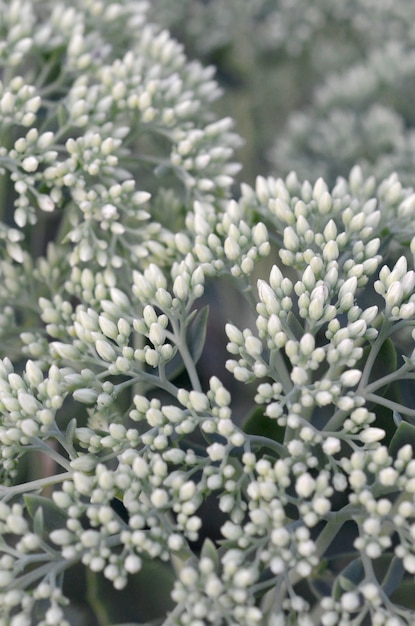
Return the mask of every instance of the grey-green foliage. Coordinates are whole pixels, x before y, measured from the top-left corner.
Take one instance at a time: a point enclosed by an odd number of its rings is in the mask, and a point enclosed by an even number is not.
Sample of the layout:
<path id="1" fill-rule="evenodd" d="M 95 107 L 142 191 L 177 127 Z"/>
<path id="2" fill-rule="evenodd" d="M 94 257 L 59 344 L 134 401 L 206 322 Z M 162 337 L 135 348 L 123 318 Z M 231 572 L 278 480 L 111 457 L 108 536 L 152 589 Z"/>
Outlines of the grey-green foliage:
<path id="1" fill-rule="evenodd" d="M 329 0 L 319 0 L 311 3 L 304 0 L 258 0 L 247 2 L 236 0 L 181 0 L 173 5 L 165 0 L 153 0 L 151 10 L 156 19 L 167 25 L 184 44 L 189 54 L 212 61 L 218 65 L 220 78 L 227 87 L 224 104 L 235 116 L 242 133 L 248 141 L 241 155 L 245 168 L 245 179 L 251 180 L 269 164 L 268 158 L 273 139 L 282 136 L 271 159 L 273 170 L 282 175 L 297 165 L 303 176 L 320 175 L 319 165 L 324 159 L 324 144 L 327 134 L 333 134 L 324 167 L 329 169 L 329 162 L 334 160 L 333 169 L 347 161 L 347 165 L 335 172 L 345 174 L 354 163 L 353 157 L 359 147 L 358 135 L 365 135 L 360 126 L 365 123 L 370 127 L 366 132 L 374 144 L 369 148 L 379 154 L 384 146 L 392 155 L 379 174 L 391 173 L 393 166 L 405 169 L 405 164 L 411 157 L 411 139 L 406 140 L 395 150 L 397 140 L 392 138 L 397 125 L 395 106 L 399 98 L 409 101 L 399 85 L 389 111 L 377 110 L 376 93 L 373 101 L 374 111 L 358 112 L 366 119 L 356 121 L 349 118 L 349 111 L 330 109 L 327 125 L 326 114 L 316 106 L 309 110 L 314 94 L 332 73 L 338 73 L 342 81 L 346 71 L 367 62 L 373 52 L 383 53 L 385 47 L 396 42 L 408 47 L 409 54 L 414 41 L 415 8 L 411 1 L 379 2 L 372 0 L 355 0 L 345 3 L 334 3 Z M 374 137 L 380 124 L 386 127 L 377 146 Z M 291 112 L 297 108 L 300 112 L 288 122 Z M 400 67 L 395 69 L 396 74 L 404 80 Z M 310 165 L 310 171 L 302 170 L 303 162 Z"/>
<path id="2" fill-rule="evenodd" d="M 200 625 L 402 626 L 414 623 L 415 525 L 414 329 L 415 323 L 415 193 L 394 174 L 378 180 L 357 166 L 330 186 L 321 177 L 313 184 L 291 172 L 286 178 L 258 177 L 254 186 L 243 184 L 237 198 L 230 192 L 238 169 L 232 155 L 239 142 L 229 117 L 217 120 L 210 104 L 219 94 L 210 69 L 187 60 L 180 45 L 147 18 L 145 2 L 86 0 L 71 3 L 15 0 L 0 3 L 0 150 L 1 220 L 0 503 L 0 626 L 73 625 L 77 602 L 66 580 L 81 572 L 87 591 L 83 607 L 98 623 L 151 623 L 167 626 Z M 226 324 L 201 301 L 210 283 L 239 292 L 244 311 Z M 206 345 L 215 351 L 212 374 L 203 377 Z M 144 590 L 157 588 L 159 598 L 146 608 Z M 225 369 L 236 387 L 234 398 L 225 382 Z M 210 330 L 222 323 L 217 345 Z"/>

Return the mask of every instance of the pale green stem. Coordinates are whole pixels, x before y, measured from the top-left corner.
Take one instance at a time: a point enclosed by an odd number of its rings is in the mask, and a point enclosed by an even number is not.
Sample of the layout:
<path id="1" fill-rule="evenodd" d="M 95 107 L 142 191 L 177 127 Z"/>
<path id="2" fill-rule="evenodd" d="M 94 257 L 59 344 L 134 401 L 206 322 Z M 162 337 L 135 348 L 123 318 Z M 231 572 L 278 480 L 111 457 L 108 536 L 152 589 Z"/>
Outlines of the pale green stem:
<path id="1" fill-rule="evenodd" d="M 398 412 L 415 418 L 415 409 L 410 409 L 410 408 L 387 399 L 387 398 L 373 394 L 370 393 L 365 396 L 369 402 L 373 402 L 377 404 Z"/>
<path id="2" fill-rule="evenodd" d="M 410 365 L 404 364 L 401 368 L 375 381 L 367 386 L 365 390 L 365 395 L 397 380 L 401 381 L 404 380 L 415 379 L 415 372 L 405 374 L 410 369 Z"/>
<path id="3" fill-rule="evenodd" d="M 255 446 L 259 448 L 265 447 L 269 449 L 274 450 L 281 458 L 285 458 L 289 455 L 286 447 L 278 442 L 263 436 L 257 435 L 249 435 L 245 434 L 245 436 L 249 441 L 250 444 Z"/>
<path id="4" fill-rule="evenodd" d="M 280 350 L 271 350 L 270 359 L 270 363 L 271 367 L 275 370 L 277 382 L 279 382 L 282 384 L 285 394 L 287 394 L 292 390 L 293 386 L 287 367 L 282 354 Z"/>
<path id="5" fill-rule="evenodd" d="M 31 449 L 41 452 L 45 454 L 55 461 L 61 466 L 68 470 L 69 470 L 70 466 L 70 461 L 64 457 L 55 450 L 50 446 L 43 441 L 39 439 L 34 439 L 35 443 Z M 56 435 L 52 434 L 52 436 L 55 436 L 56 440 L 60 443 L 59 439 Z"/>
<path id="6" fill-rule="evenodd" d="M 192 357 L 188 348 L 186 340 L 186 326 L 181 319 L 180 328 L 179 328 L 176 320 L 171 320 L 175 339 L 178 350 L 181 356 L 190 380 L 193 390 L 198 391 L 202 391 L 202 389 L 198 374 Z"/>
<path id="7" fill-rule="evenodd" d="M 4 499 L 9 499 L 19 494 L 20 494 L 32 491 L 39 491 L 48 486 L 63 482 L 63 481 L 72 477 L 72 472 L 65 472 L 54 475 L 21 484 L 8 487 L 0 486 L 0 496 L 4 496 Z"/>
<path id="8" fill-rule="evenodd" d="M 385 320 L 379 333 L 371 349 L 366 362 L 364 368 L 360 382 L 358 387 L 356 391 L 356 395 L 362 395 L 363 388 L 367 385 L 371 372 L 377 357 L 385 341 L 389 335 L 390 324 Z"/>

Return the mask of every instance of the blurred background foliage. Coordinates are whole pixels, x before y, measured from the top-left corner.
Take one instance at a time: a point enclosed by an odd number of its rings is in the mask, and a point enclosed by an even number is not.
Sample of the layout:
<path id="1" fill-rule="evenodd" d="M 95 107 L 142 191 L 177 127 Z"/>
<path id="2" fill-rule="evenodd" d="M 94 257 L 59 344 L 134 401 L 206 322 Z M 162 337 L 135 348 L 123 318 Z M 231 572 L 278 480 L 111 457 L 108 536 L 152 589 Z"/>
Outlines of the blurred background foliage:
<path id="1" fill-rule="evenodd" d="M 244 166 L 240 179 L 251 184 L 257 174 L 283 175 L 294 169 L 302 177 L 313 179 L 323 175 L 332 184 L 338 175 L 347 175 L 353 165 L 358 163 L 382 177 L 397 169 L 405 184 L 411 184 L 415 150 L 413 101 L 415 62 L 413 47 L 415 36 L 415 4 L 409 0 L 352 0 L 346 3 L 335 3 L 330 0 L 215 0 L 178 0 L 171 4 L 165 0 L 152 0 L 151 17 L 167 27 L 185 46 L 186 54 L 217 66 L 217 77 L 225 91 L 218 107 L 237 120 L 237 129 L 246 142 L 239 155 Z"/>

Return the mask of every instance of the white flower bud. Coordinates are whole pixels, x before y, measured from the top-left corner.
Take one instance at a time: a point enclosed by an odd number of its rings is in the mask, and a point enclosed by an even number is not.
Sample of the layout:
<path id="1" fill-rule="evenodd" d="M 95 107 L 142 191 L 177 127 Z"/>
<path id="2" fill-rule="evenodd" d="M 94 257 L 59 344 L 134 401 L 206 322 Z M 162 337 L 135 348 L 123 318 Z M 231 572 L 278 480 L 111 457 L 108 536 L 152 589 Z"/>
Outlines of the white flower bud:
<path id="1" fill-rule="evenodd" d="M 74 391 L 73 396 L 74 399 L 85 404 L 94 404 L 98 396 L 98 393 L 92 389 L 86 388 L 82 388 Z"/>
<path id="2" fill-rule="evenodd" d="M 157 323 L 153 323 L 150 325 L 149 334 L 149 338 L 151 342 L 152 342 L 154 346 L 159 346 L 163 344 L 165 340 L 165 335 L 166 337 L 165 331 L 160 325 L 160 324 L 156 322 Z"/>
<path id="3" fill-rule="evenodd" d="M 288 250 L 292 252 L 296 252 L 299 248 L 300 244 L 299 243 L 299 238 L 294 230 L 291 226 L 287 226 L 284 230 L 283 239 L 284 245 Z"/>
<path id="4" fill-rule="evenodd" d="M 255 184 L 255 190 L 258 198 L 261 203 L 265 205 L 267 204 L 270 196 L 270 194 L 267 182 L 265 178 L 261 176 L 257 176 Z"/>
<path id="5" fill-rule="evenodd" d="M 103 315 L 100 315 L 98 320 L 100 328 L 104 335 L 112 339 L 116 339 L 119 333 L 118 329 L 116 324 Z"/>
<path id="6" fill-rule="evenodd" d="M 235 261 L 239 259 L 241 255 L 241 250 L 237 241 L 233 238 L 227 236 L 224 243 L 224 251 L 227 258 L 232 261 Z"/>
<path id="7" fill-rule="evenodd" d="M 337 228 L 335 223 L 333 219 L 330 219 L 325 228 L 324 229 L 323 234 L 326 241 L 327 242 L 331 240 L 335 240 L 337 236 Z"/>
<path id="8" fill-rule="evenodd" d="M 313 299 L 310 303 L 310 304 L 308 308 L 308 315 L 311 321 L 318 321 L 322 317 L 324 310 L 324 302 L 318 299 Z"/>
<path id="9" fill-rule="evenodd" d="M 353 387 L 358 384 L 359 380 L 360 381 L 362 374 L 361 370 L 354 369 L 346 371 L 342 374 L 340 378 L 340 382 L 343 386 L 348 387 Z"/>
<path id="10" fill-rule="evenodd" d="M 33 172 L 37 170 L 39 164 L 37 159 L 33 156 L 28 156 L 30 157 L 27 157 L 23 160 L 22 165 L 23 169 L 27 172 Z"/>
<path id="11" fill-rule="evenodd" d="M 20 405 L 23 411 L 29 415 L 34 415 L 41 406 L 37 399 L 29 393 L 19 391 L 17 398 Z"/>
<path id="12" fill-rule="evenodd" d="M 115 362 L 116 356 L 116 352 L 112 346 L 107 342 L 103 340 L 97 340 L 95 343 L 95 348 L 98 355 L 105 361 L 111 362 Z"/>
<path id="13" fill-rule="evenodd" d="M 73 534 L 69 530 L 65 529 L 58 529 L 52 531 L 49 536 L 53 543 L 57 545 L 67 545 L 73 542 Z"/>
<path id="14" fill-rule="evenodd" d="M 84 454 L 74 459 L 70 462 L 71 469 L 81 472 L 89 472 L 93 470 L 96 466 L 97 462 L 97 458 L 92 455 L 88 455 Z"/>
<path id="15" fill-rule="evenodd" d="M 169 500 L 169 495 L 167 491 L 161 488 L 156 488 L 153 492 L 150 497 L 151 502 L 153 506 L 159 509 L 164 507 L 168 504 Z"/>
<path id="16" fill-rule="evenodd" d="M 146 350 L 145 351 L 145 362 L 152 367 L 157 367 L 159 364 L 159 356 L 156 350 L 152 349 L 148 349 Z"/>
<path id="17" fill-rule="evenodd" d="M 261 222 L 259 222 L 259 223 L 255 225 L 252 231 L 252 237 L 255 244 L 258 247 L 267 242 L 268 242 L 269 237 L 268 236 L 268 231 L 265 225 Z"/>
<path id="18" fill-rule="evenodd" d="M 336 241 L 330 240 L 325 244 L 322 252 L 323 254 L 323 258 L 327 261 L 332 261 L 337 259 L 339 255 L 339 249 L 337 244 Z"/>
<path id="19" fill-rule="evenodd" d="M 385 437 L 385 432 L 383 429 L 375 427 L 370 427 L 359 433 L 359 437 L 362 442 L 368 444 L 380 441 Z"/>
<path id="20" fill-rule="evenodd" d="M 315 481 L 310 474 L 306 472 L 300 475 L 298 479 L 296 480 L 295 489 L 299 497 L 307 498 L 311 496 L 315 488 Z"/>
<path id="21" fill-rule="evenodd" d="M 389 286 L 385 295 L 385 301 L 388 308 L 390 309 L 395 306 L 400 306 L 403 296 L 403 287 L 400 281 L 394 281 Z"/>
<path id="22" fill-rule="evenodd" d="M 208 454 L 210 459 L 214 462 L 223 460 L 226 454 L 226 446 L 223 445 L 218 443 L 215 443 L 208 446 L 207 451 Z"/>
<path id="23" fill-rule="evenodd" d="M 242 346 L 244 342 L 244 339 L 241 331 L 235 326 L 229 323 L 228 322 L 225 326 L 225 331 L 230 341 L 237 344 L 237 345 Z"/>
<path id="24" fill-rule="evenodd" d="M 364 213 L 360 212 L 352 217 L 348 226 L 352 232 L 357 232 L 361 231 L 365 224 L 366 217 Z"/>
<path id="25" fill-rule="evenodd" d="M 133 554 L 129 554 L 124 561 L 124 567 L 126 571 L 130 574 L 132 574 L 136 573 L 141 570 L 142 564 L 142 560 L 137 555 Z"/>
<path id="26" fill-rule="evenodd" d="M 308 265 L 303 274 L 302 278 L 302 282 L 306 288 L 310 292 L 314 289 L 316 280 L 314 273 L 310 265 Z"/>
<path id="27" fill-rule="evenodd" d="M 176 277 L 173 286 L 173 291 L 175 295 L 180 301 L 185 302 L 189 296 L 189 288 L 188 281 L 183 278 L 184 277 L 180 275 Z"/>
<path id="28" fill-rule="evenodd" d="M 44 194 L 40 194 L 37 196 L 38 204 L 39 207 L 42 211 L 47 212 L 51 212 L 55 209 L 55 204 L 52 199 L 48 196 Z"/>
<path id="29" fill-rule="evenodd" d="M 314 336 L 310 333 L 305 333 L 301 339 L 299 345 L 301 353 L 307 356 L 311 354 L 314 350 L 315 348 L 315 341 Z"/>
<path id="30" fill-rule="evenodd" d="M 312 191 L 312 195 L 314 199 L 318 202 L 324 194 L 328 192 L 327 184 L 326 183 L 322 177 L 319 177 L 315 183 Z"/>
<path id="31" fill-rule="evenodd" d="M 209 403 L 208 399 L 204 393 L 192 390 L 189 395 L 189 406 L 196 411 L 206 411 L 209 407 Z"/>
<path id="32" fill-rule="evenodd" d="M 259 279 L 257 283 L 258 292 L 260 299 L 265 305 L 269 313 L 271 314 L 273 313 L 278 314 L 280 309 L 279 305 L 273 290 L 264 280 Z"/>
<path id="33" fill-rule="evenodd" d="M 326 454 L 331 456 L 339 452 L 341 448 L 341 443 L 339 439 L 337 437 L 329 436 L 324 442 L 322 448 L 323 446 L 323 450 Z"/>
<path id="34" fill-rule="evenodd" d="M 245 348 L 247 353 L 254 358 L 260 356 L 263 348 L 262 343 L 258 338 L 252 335 L 247 336 L 244 341 Z"/>
<path id="35" fill-rule="evenodd" d="M 298 366 L 295 366 L 292 370 L 291 375 L 291 379 L 294 384 L 300 386 L 306 385 L 308 382 L 308 374 L 306 370 L 302 367 Z"/>
<path id="36" fill-rule="evenodd" d="M 39 425 L 32 419 L 26 419 L 21 422 L 20 426 L 22 431 L 26 436 L 30 437 L 34 437 L 38 435 L 39 431 Z"/>
<path id="37" fill-rule="evenodd" d="M 58 355 L 60 357 L 64 359 L 71 360 L 77 360 L 80 355 L 79 350 L 74 346 L 70 344 L 65 344 L 61 342 L 52 342 L 51 345 L 53 349 Z"/>
<path id="38" fill-rule="evenodd" d="M 340 600 L 342 608 L 347 612 L 352 613 L 356 611 L 360 605 L 360 600 L 358 594 L 354 592 L 347 592 L 342 595 Z"/>
<path id="39" fill-rule="evenodd" d="M 399 476 L 398 472 L 394 468 L 390 467 L 387 467 L 380 470 L 378 474 L 378 479 L 380 483 L 384 486 L 396 486 Z"/>

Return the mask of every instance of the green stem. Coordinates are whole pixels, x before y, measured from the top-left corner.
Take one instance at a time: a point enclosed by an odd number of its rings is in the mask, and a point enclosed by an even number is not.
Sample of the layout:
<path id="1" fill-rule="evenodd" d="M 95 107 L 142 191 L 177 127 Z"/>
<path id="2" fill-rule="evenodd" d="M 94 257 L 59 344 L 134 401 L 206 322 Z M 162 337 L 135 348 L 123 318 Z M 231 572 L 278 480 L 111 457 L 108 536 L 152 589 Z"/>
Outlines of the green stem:
<path id="1" fill-rule="evenodd" d="M 390 323 L 384 320 L 382 327 L 371 349 L 366 362 L 364 368 L 360 382 L 358 387 L 356 391 L 356 395 L 362 395 L 363 390 L 367 384 L 373 367 L 377 357 L 386 339 L 388 338 L 390 329 Z"/>
<path id="2" fill-rule="evenodd" d="M 411 409 L 406 406 L 400 404 L 378 395 L 369 393 L 370 394 L 366 394 L 366 399 L 371 402 L 373 402 L 377 404 L 398 412 L 415 418 L 415 409 Z"/>
<path id="3" fill-rule="evenodd" d="M 48 486 L 62 482 L 67 479 L 71 478 L 73 472 L 65 472 L 54 475 L 10 487 L 0 486 L 0 496 L 4 496 L 3 499 L 7 500 L 19 494 L 20 494 L 32 491 L 39 491 Z"/>
<path id="4" fill-rule="evenodd" d="M 31 449 L 41 452 L 45 454 L 55 461 L 62 467 L 69 471 L 70 467 L 70 461 L 64 457 L 42 440 L 38 439 L 34 439 L 35 442 Z M 52 436 L 60 443 L 59 439 L 54 432 Z"/>
<path id="5" fill-rule="evenodd" d="M 180 326 L 178 325 L 176 320 L 172 319 L 171 321 L 176 345 L 181 356 L 191 383 L 193 390 L 198 391 L 202 391 L 202 387 L 199 378 L 194 362 L 186 342 L 186 324 L 182 318 L 179 322 Z"/>
<path id="6" fill-rule="evenodd" d="M 285 394 L 288 394 L 292 390 L 293 386 L 288 370 L 287 366 L 282 355 L 281 350 L 272 349 L 270 356 L 270 364 L 271 368 L 275 371 L 275 379 L 282 384 Z"/>
<path id="7" fill-rule="evenodd" d="M 245 435 L 251 445 L 257 446 L 260 448 L 264 447 L 273 450 L 278 453 L 279 457 L 284 458 L 289 456 L 288 452 L 285 446 L 275 441 L 264 436 L 256 435 Z"/>
<path id="8" fill-rule="evenodd" d="M 401 381 L 406 380 L 415 379 L 415 374 L 414 372 L 403 375 L 412 367 L 405 363 L 401 368 L 375 381 L 367 386 L 365 390 L 365 395 L 380 388 L 397 380 Z"/>

